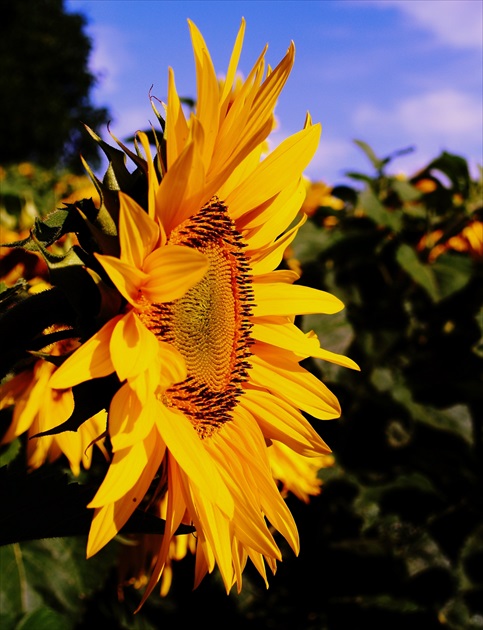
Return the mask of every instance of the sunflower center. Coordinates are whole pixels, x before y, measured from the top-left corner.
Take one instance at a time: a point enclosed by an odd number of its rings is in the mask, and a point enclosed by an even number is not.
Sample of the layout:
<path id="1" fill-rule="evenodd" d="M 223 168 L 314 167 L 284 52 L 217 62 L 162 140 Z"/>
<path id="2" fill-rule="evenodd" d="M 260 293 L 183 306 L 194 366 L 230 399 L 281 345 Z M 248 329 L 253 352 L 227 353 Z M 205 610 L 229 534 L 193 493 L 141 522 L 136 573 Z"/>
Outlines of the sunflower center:
<path id="1" fill-rule="evenodd" d="M 169 303 L 151 305 L 150 328 L 159 338 L 172 344 L 178 349 L 186 361 L 188 376 L 186 380 L 171 387 L 163 394 L 163 402 L 179 409 L 190 419 L 201 437 L 207 437 L 229 419 L 246 380 L 251 341 L 249 320 L 253 298 L 249 263 L 243 252 L 244 244 L 233 222 L 228 216 L 226 207 L 215 198 L 198 213 L 177 227 L 170 235 L 169 243 L 193 247 L 207 256 L 209 267 L 204 277 L 181 298 Z"/>

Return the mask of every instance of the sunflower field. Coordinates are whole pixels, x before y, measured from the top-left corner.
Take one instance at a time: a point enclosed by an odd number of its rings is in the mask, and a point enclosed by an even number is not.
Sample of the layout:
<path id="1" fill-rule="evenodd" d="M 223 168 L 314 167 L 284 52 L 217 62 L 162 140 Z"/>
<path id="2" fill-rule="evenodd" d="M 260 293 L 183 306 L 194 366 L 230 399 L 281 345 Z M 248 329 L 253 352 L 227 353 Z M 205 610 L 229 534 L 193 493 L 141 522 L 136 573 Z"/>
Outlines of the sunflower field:
<path id="1" fill-rule="evenodd" d="M 482 273 L 483 251 L 482 181 L 472 181 L 464 158 L 444 152 L 411 178 L 385 174 L 397 157 L 378 159 L 365 143 L 358 143 L 368 156 L 368 173 L 350 173 L 354 187 L 306 181 L 307 195 L 302 209 L 309 217 L 285 255 L 282 267 L 299 270 L 305 284 L 334 293 L 347 307 L 335 317 L 301 316 L 302 330 L 315 330 L 327 349 L 354 357 L 362 371 L 354 372 L 310 358 L 305 367 L 328 383 L 340 399 L 343 411 L 341 419 L 314 425 L 333 450 L 333 460 L 319 471 L 323 491 L 307 503 L 288 493 L 287 501 L 296 518 L 302 542 L 300 556 L 286 555 L 267 589 L 249 572 L 241 595 L 225 595 L 216 574 L 191 591 L 191 557 L 173 562 L 171 587 L 165 597 L 151 597 L 138 615 L 131 615 L 140 598 L 133 584 L 118 592 L 119 553 L 124 541 L 116 541 L 90 560 L 84 558 L 85 536 L 60 537 L 54 526 L 70 510 L 78 509 L 79 495 L 70 496 L 66 463 L 59 458 L 25 475 L 26 440 L 24 434 L 2 447 L 1 586 L 2 628 L 82 628 L 92 621 L 114 622 L 118 628 L 157 628 L 159 624 L 190 623 L 203 618 L 234 627 L 339 629 L 352 628 L 483 628 L 483 432 L 483 290 Z M 26 164 L 2 172 L 2 229 L 10 241 L 26 236 L 29 222 L 48 215 L 63 198 L 89 193 L 89 180 L 48 171 Z M 38 254 L 18 248 L 4 248 L 1 260 L 3 314 L 20 299 L 25 283 L 42 284 L 47 267 Z M 12 406 L 2 404 L 2 432 L 11 424 Z M 78 480 L 88 482 L 88 470 Z"/>
<path id="2" fill-rule="evenodd" d="M 273 109 L 293 64 L 293 50 L 265 74 L 263 53 L 245 83 L 234 80 L 244 29 L 243 22 L 225 81 L 218 85 L 200 33 L 190 24 L 197 67 L 198 92 L 188 117 L 171 75 L 166 120 L 155 110 L 162 131 L 138 132 L 131 148 L 115 138 L 113 147 L 88 128 L 93 141 L 104 151 L 109 167 L 100 179 L 85 162 L 86 176 L 50 170 L 31 163 L 13 164 L 1 169 L 0 342 L 0 628 L 7 630 L 80 630 L 96 624 L 128 630 L 150 630 L 205 624 L 211 627 L 289 630 L 469 630 L 483 628 L 483 174 L 472 176 L 465 158 L 445 151 L 412 176 L 392 175 L 402 150 L 381 159 L 364 141 L 355 141 L 367 158 L 367 173 L 348 172 L 345 186 L 310 180 L 302 175 L 318 144 L 320 126 L 307 117 L 304 127 L 267 155 L 266 138 L 274 126 Z"/>

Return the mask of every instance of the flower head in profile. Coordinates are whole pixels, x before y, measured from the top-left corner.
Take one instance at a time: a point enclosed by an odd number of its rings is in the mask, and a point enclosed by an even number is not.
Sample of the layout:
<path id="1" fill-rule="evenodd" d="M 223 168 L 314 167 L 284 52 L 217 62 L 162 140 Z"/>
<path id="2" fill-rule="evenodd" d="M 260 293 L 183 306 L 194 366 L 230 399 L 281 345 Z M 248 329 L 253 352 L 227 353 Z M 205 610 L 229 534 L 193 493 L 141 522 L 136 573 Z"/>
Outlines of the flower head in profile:
<path id="1" fill-rule="evenodd" d="M 88 555 L 92 555 L 113 538 L 138 506 L 158 504 L 157 497 L 164 497 L 165 533 L 160 539 L 144 598 L 152 591 L 170 560 L 170 547 L 180 524 L 191 524 L 196 530 L 195 585 L 217 565 L 228 593 L 234 584 L 241 590 L 243 569 L 249 558 L 267 583 L 267 566 L 273 573 L 282 555 L 273 532 L 278 531 L 297 554 L 299 547 L 297 528 L 273 476 L 269 450 L 279 445 L 305 458 L 319 458 L 330 451 L 302 412 L 323 420 L 340 416 L 339 402 L 323 383 L 299 364 L 310 355 L 357 369 L 350 359 L 322 349 L 314 333 L 305 334 L 293 324 L 295 315 L 313 313 L 333 314 L 344 307 L 333 295 L 294 283 L 299 278 L 293 271 L 276 269 L 305 218 L 296 219 L 305 194 L 302 175 L 318 145 L 321 126 L 306 119 L 304 128 L 261 159 L 273 122 L 274 108 L 294 61 L 294 44 L 275 68 L 266 67 L 264 50 L 244 82 L 235 79 L 245 26 L 242 22 L 224 82 L 219 83 L 206 45 L 197 28 L 190 22 L 197 77 L 197 108 L 187 120 L 170 70 L 166 109 L 165 150 L 152 161 L 147 136 L 137 136 L 146 154 L 148 186 L 146 207 L 120 192 L 119 228 L 120 256 L 97 255 L 99 263 L 124 299 L 125 307 L 63 363 L 51 380 L 51 387 L 61 389 L 115 373 L 121 384 L 109 407 L 108 429 L 113 457 L 103 483 L 89 505 L 94 511 L 88 542 Z"/>

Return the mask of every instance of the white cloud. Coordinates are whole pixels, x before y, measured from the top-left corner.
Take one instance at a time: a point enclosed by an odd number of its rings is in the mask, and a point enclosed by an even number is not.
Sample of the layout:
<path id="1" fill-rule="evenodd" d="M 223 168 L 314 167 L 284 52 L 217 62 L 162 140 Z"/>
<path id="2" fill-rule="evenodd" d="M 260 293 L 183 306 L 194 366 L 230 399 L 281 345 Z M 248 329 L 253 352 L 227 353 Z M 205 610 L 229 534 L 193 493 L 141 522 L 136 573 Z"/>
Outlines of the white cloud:
<path id="1" fill-rule="evenodd" d="M 320 144 L 311 162 L 306 170 L 306 175 L 313 180 L 321 180 L 331 184 L 342 177 L 343 172 L 348 169 L 349 165 L 353 163 L 357 152 L 352 141 L 335 138 L 325 138 L 323 132 Z"/>
<path id="2" fill-rule="evenodd" d="M 385 109 L 369 104 L 361 105 L 354 114 L 354 122 L 357 127 L 365 129 L 367 133 L 376 132 L 380 134 L 386 130 L 392 132 L 397 128 L 402 135 L 415 140 L 433 138 L 449 145 L 456 143 L 460 145 L 462 141 L 472 141 L 476 138 L 481 137 L 483 122 L 482 105 L 481 101 L 467 94 L 449 88 L 408 97 L 401 101 L 392 109 Z"/>
<path id="3" fill-rule="evenodd" d="M 396 7 L 417 25 L 423 27 L 433 33 L 441 43 L 457 47 L 470 48 L 477 47 L 481 49 L 483 45 L 483 3 L 479 0 L 365 0 L 366 4 L 371 4 L 380 8 L 388 9 Z"/>
<path id="4" fill-rule="evenodd" d="M 107 99 L 119 89 L 120 85 L 120 78 L 125 71 L 130 69 L 133 64 L 130 56 L 126 39 L 125 33 L 114 27 L 109 25 L 89 25 L 87 34 L 91 37 L 93 46 L 89 62 L 90 71 L 99 78 L 99 83 L 96 87 L 98 98 L 103 99 Z"/>

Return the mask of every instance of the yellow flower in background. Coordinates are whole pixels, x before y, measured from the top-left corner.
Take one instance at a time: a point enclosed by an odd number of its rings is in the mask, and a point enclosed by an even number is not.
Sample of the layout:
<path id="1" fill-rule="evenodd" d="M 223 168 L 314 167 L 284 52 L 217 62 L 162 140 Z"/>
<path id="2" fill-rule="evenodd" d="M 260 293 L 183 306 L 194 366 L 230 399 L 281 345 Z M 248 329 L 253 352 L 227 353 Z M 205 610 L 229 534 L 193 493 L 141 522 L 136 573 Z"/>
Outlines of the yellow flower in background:
<path id="1" fill-rule="evenodd" d="M 444 235 L 443 230 L 436 230 L 423 236 L 420 240 L 417 247 L 419 251 L 426 249 L 430 249 L 428 258 L 429 262 L 433 262 L 442 254 L 450 250 L 461 252 L 466 252 L 475 260 L 483 260 L 483 222 L 476 220 L 472 220 L 457 234 L 442 242 L 440 242 Z"/>
<path id="2" fill-rule="evenodd" d="M 318 208 L 323 207 L 328 207 L 334 210 L 340 210 L 344 208 L 344 202 L 340 199 L 332 195 L 332 188 L 323 182 L 312 182 L 309 180 L 305 180 L 306 188 L 306 195 L 301 210 L 303 212 L 309 217 L 314 215 Z"/>
<path id="3" fill-rule="evenodd" d="M 323 350 L 315 334 L 305 334 L 294 325 L 295 314 L 337 313 L 344 305 L 333 295 L 293 283 L 299 278 L 293 271 L 276 270 L 288 245 L 292 242 L 305 218 L 293 226 L 305 194 L 302 175 L 318 145 L 321 129 L 307 117 L 305 127 L 261 160 L 267 136 L 273 127 L 273 110 L 293 65 L 294 45 L 274 70 L 265 67 L 265 48 L 246 80 L 233 91 L 245 26 L 242 22 L 224 82 L 219 84 L 206 44 L 196 27 L 190 23 L 197 75 L 197 108 L 189 119 L 185 117 L 170 69 L 166 122 L 166 159 L 161 164 L 162 178 L 159 182 L 145 134 L 138 134 L 148 163 L 148 212 L 127 195 L 120 192 L 119 230 L 120 257 L 97 255 L 100 263 L 125 300 L 125 308 L 72 354 L 51 378 L 51 386 L 62 391 L 90 379 L 116 373 L 122 384 L 110 404 L 108 429 L 113 455 L 106 477 L 89 506 L 95 510 L 86 551 L 90 557 L 114 537 L 147 495 L 164 495 L 166 530 L 160 539 L 143 602 L 156 585 L 169 561 L 175 533 L 182 522 L 196 527 L 195 585 L 217 565 L 228 593 L 235 583 L 240 591 L 245 563 L 250 559 L 267 583 L 266 566 L 274 572 L 281 553 L 272 531 L 279 531 L 297 554 L 300 546 L 296 526 L 273 477 L 269 449 L 288 450 L 317 462 L 330 451 L 302 412 L 323 420 L 340 416 L 339 402 L 323 383 L 299 365 L 302 359 L 313 356 L 358 370 L 351 359 Z M 299 493 L 311 493 L 299 483 Z"/>
<path id="4" fill-rule="evenodd" d="M 43 360 L 35 361 L 33 368 L 21 372 L 0 386 L 0 410 L 14 405 L 12 421 L 1 440 L 0 444 L 8 444 L 23 434 L 27 434 L 27 464 L 30 469 L 36 469 L 46 462 L 52 462 L 59 458 L 62 454 L 66 456 L 73 474 L 78 476 L 82 465 L 86 469 L 90 468 L 94 443 L 108 456 L 99 438 L 106 430 L 106 412 L 101 411 L 82 425 L 78 432 L 65 432 L 51 436 L 35 437 L 38 433 L 50 430 L 67 420 L 75 408 L 71 389 L 55 390 L 49 387 L 49 381 L 56 368 L 53 364 Z"/>
<path id="5" fill-rule="evenodd" d="M 320 494 L 321 490 L 322 482 L 318 475 L 318 471 L 324 468 L 328 468 L 334 465 L 334 457 L 330 454 L 317 457 L 307 457 L 292 449 L 285 444 L 280 442 L 273 442 L 268 451 L 269 458 L 274 478 L 281 483 L 283 493 L 291 492 L 298 498 L 306 503 L 310 502 L 310 497 Z"/>
<path id="6" fill-rule="evenodd" d="M 78 476 L 82 467 L 86 469 L 90 468 L 93 446 L 95 442 L 107 458 L 107 453 L 100 437 L 106 430 L 106 411 L 100 412 L 83 424 L 77 432 L 65 432 L 54 435 L 34 437 L 39 433 L 48 431 L 60 425 L 68 419 L 74 410 L 74 397 L 71 389 L 55 390 L 49 386 L 50 379 L 57 369 L 54 363 L 39 359 L 33 365 L 17 374 L 7 376 L 0 386 L 0 409 L 13 408 L 11 421 L 0 440 L 0 445 L 5 445 L 25 434 L 27 438 L 26 445 L 27 465 L 32 471 L 47 462 L 53 462 L 63 455 L 67 458 L 73 474 Z M 20 277 L 29 280 L 29 293 L 34 294 L 50 289 L 51 285 L 42 276 L 47 276 L 47 267 L 40 257 L 34 253 L 18 248 L 0 250 L 0 278 L 7 286 L 12 284 Z M 58 356 L 73 349 L 73 340 L 63 340 L 42 348 L 43 352 L 52 356 Z M 19 234 L 11 231 L 12 241 L 19 240 Z M 54 332 L 54 327 L 43 332 Z"/>

